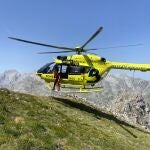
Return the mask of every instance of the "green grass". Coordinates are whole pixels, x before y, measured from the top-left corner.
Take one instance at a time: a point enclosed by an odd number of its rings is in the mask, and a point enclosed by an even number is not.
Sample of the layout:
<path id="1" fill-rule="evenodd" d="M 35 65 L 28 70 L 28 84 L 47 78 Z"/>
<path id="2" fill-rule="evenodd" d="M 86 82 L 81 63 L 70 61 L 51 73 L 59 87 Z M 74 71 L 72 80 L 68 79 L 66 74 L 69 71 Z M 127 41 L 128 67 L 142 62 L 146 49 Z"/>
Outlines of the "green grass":
<path id="1" fill-rule="evenodd" d="M 38 97 L 25 94 L 21 94 L 2 89 L 0 91 L 0 150 L 55 150 L 94 150 L 138 150 L 146 150 L 150 149 L 150 134 L 145 133 L 124 122 L 119 120 L 112 115 L 102 112 L 91 107 L 78 102 L 67 99 L 54 99 L 50 97 Z"/>

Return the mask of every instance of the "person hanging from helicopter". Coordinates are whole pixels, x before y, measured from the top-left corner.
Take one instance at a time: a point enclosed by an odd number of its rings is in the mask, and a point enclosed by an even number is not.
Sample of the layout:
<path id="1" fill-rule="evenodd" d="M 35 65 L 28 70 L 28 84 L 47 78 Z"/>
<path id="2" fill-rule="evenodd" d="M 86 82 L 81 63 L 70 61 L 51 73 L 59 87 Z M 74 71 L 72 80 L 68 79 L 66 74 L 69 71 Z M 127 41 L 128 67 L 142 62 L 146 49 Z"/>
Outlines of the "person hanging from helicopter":
<path id="1" fill-rule="evenodd" d="M 54 82 L 53 89 L 51 90 L 55 90 L 60 91 L 60 87 L 61 77 L 61 66 L 55 66 L 53 71 L 55 80 Z"/>

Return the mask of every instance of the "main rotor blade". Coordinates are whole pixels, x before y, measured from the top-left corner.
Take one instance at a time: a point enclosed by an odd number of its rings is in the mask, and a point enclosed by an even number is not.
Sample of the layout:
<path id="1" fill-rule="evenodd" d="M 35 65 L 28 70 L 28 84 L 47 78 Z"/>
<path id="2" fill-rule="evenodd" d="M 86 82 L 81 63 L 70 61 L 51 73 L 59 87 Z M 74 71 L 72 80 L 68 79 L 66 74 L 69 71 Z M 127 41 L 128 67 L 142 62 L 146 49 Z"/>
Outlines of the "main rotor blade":
<path id="1" fill-rule="evenodd" d="M 57 53 L 68 53 L 69 52 L 69 53 L 73 51 L 60 51 L 61 52 L 57 51 L 59 52 L 40 52 L 36 54 L 44 54 Z"/>
<path id="2" fill-rule="evenodd" d="M 82 49 L 91 41 L 103 30 L 103 27 L 99 27 L 97 31 L 92 35 L 86 43 L 81 46 Z"/>
<path id="3" fill-rule="evenodd" d="M 54 48 L 66 50 L 70 50 L 75 51 L 75 49 L 74 48 L 70 48 L 57 46 L 45 44 L 31 41 L 21 39 L 12 37 L 8 37 L 8 38 L 22 42 L 33 44 L 42 46 Z"/>
<path id="4" fill-rule="evenodd" d="M 106 49 L 110 49 L 119 48 L 129 47 L 140 46 L 144 44 L 138 43 L 140 44 L 127 45 L 114 46 L 108 47 L 98 48 L 84 49 L 85 52 L 89 51 L 94 50 Z"/>

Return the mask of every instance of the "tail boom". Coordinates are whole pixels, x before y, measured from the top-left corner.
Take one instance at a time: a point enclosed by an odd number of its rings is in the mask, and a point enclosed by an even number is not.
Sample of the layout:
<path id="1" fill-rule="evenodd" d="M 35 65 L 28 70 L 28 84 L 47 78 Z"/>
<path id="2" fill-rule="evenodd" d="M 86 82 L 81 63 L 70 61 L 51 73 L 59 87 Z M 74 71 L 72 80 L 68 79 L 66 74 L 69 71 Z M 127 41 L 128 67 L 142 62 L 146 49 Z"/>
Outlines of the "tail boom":
<path id="1" fill-rule="evenodd" d="M 115 62 L 110 62 L 111 64 L 111 69 L 118 69 L 133 70 L 146 71 L 150 71 L 150 64 L 139 64 L 129 63 Z"/>

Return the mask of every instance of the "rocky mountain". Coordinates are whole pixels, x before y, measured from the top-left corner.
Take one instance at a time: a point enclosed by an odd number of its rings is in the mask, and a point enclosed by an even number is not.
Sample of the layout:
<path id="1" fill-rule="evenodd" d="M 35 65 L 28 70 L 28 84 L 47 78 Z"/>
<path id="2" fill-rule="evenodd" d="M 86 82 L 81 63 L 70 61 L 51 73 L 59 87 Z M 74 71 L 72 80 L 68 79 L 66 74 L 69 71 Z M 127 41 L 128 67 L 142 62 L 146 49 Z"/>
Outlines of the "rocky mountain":
<path id="1" fill-rule="evenodd" d="M 127 93 L 132 96 L 136 94 L 141 95 L 143 96 L 145 101 L 150 101 L 150 81 L 142 80 L 144 79 L 139 79 L 135 78 L 135 79 L 124 74 L 125 75 L 117 75 L 119 76 L 113 75 L 109 75 L 103 80 L 96 85 L 102 87 L 102 91 L 101 92 L 93 93 L 71 94 L 78 97 L 82 97 L 88 100 L 90 100 L 100 106 L 106 105 L 110 105 L 117 97 L 123 95 Z M 35 95 L 41 95 L 46 96 L 51 94 L 44 81 L 39 78 L 35 73 L 19 73 L 18 71 L 14 70 L 9 70 L 2 73 L 0 75 L 0 87 L 7 88 L 14 91 L 17 91 L 25 93 L 29 93 Z"/>
<path id="2" fill-rule="evenodd" d="M 132 98 L 130 94 L 125 94 L 123 95 L 122 95 L 115 100 L 113 102 L 111 106 L 111 113 L 112 111 L 114 115 L 119 116 L 119 118 L 121 118 L 131 123 L 136 124 L 137 124 L 150 131 L 150 103 L 149 103 L 145 101 L 143 96 L 141 95 L 132 95 Z"/>
<path id="3" fill-rule="evenodd" d="M 127 94 L 131 96 L 131 97 L 134 95 L 141 95 L 143 96 L 145 101 L 148 102 L 150 102 L 150 81 L 143 80 L 143 79 L 133 78 L 128 76 L 124 74 L 122 75 L 117 75 L 119 76 L 113 75 L 108 75 L 105 79 L 98 83 L 98 86 L 102 86 L 103 88 L 102 92 L 94 93 L 87 93 L 83 95 L 86 97 L 88 97 L 86 98 L 95 102 L 93 103 L 95 103 L 100 106 L 107 106 L 112 105 L 112 102 L 117 99 L 118 96 L 121 96 Z"/>
<path id="4" fill-rule="evenodd" d="M 14 70 L 7 70 L 9 71 L 5 71 L 5 72 L 0 74 L 0 87 L 2 88 L 6 88 L 10 90 L 26 93 L 32 94 L 35 95 L 43 95 L 47 96 L 49 93 L 49 92 L 45 85 L 45 82 L 41 80 L 40 79 L 39 77 L 34 74 L 36 73 L 19 73 L 18 71 Z"/>

